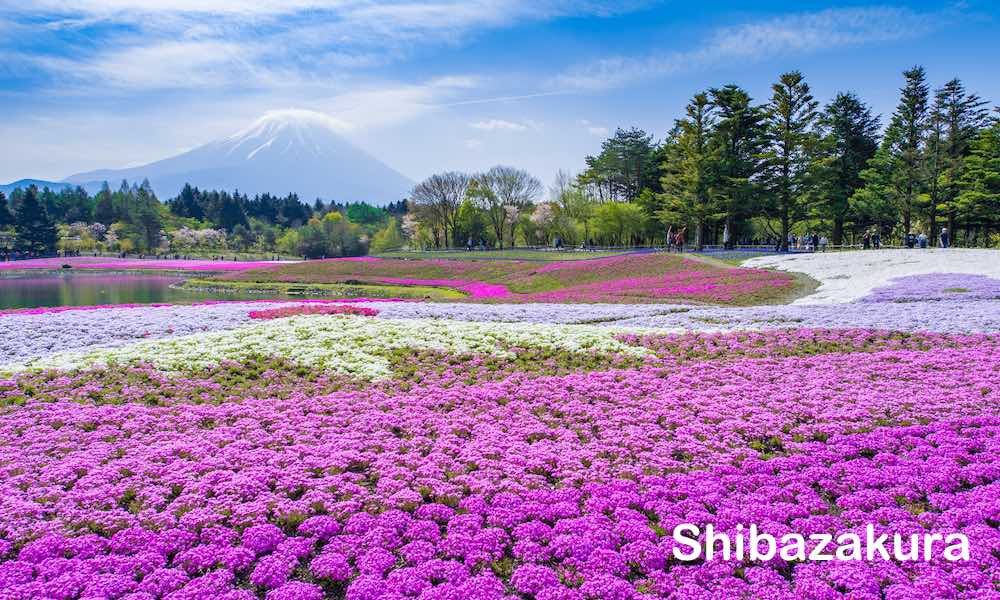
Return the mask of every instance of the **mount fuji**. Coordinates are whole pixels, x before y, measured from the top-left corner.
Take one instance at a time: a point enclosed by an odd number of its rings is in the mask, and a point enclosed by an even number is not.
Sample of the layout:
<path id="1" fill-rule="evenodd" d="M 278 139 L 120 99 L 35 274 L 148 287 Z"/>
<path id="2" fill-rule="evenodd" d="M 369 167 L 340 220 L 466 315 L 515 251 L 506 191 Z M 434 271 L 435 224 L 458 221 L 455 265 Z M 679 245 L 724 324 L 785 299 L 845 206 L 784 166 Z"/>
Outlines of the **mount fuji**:
<path id="1" fill-rule="evenodd" d="M 116 170 L 99 170 L 73 175 L 63 181 L 69 184 L 89 184 L 96 181 L 108 181 L 113 187 L 123 179 L 136 183 L 147 177 L 159 198 L 174 197 L 187 182 L 202 189 L 236 190 L 249 195 L 268 193 L 279 195 L 295 193 L 306 203 L 318 198 L 339 201 L 362 201 L 382 205 L 404 198 L 414 186 L 412 181 L 364 151 L 358 148 L 339 135 L 332 120 L 324 114 L 305 110 L 269 111 L 244 130 L 226 138 L 214 141 L 184 153 L 142 166 Z"/>

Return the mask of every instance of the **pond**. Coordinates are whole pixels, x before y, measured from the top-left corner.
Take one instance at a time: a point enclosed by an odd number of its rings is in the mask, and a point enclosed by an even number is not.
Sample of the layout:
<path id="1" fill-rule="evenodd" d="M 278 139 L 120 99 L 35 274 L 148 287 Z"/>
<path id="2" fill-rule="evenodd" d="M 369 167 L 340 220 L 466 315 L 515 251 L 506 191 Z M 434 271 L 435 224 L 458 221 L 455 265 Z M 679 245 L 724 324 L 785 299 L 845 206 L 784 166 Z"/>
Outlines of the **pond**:
<path id="1" fill-rule="evenodd" d="M 48 272 L 0 276 L 0 309 L 45 307 L 52 306 L 79 306 L 113 304 L 182 303 L 208 299 L 249 299 L 267 297 L 259 295 L 243 295 L 218 292 L 184 290 L 171 287 L 186 280 L 184 276 L 173 274 L 71 273 Z"/>

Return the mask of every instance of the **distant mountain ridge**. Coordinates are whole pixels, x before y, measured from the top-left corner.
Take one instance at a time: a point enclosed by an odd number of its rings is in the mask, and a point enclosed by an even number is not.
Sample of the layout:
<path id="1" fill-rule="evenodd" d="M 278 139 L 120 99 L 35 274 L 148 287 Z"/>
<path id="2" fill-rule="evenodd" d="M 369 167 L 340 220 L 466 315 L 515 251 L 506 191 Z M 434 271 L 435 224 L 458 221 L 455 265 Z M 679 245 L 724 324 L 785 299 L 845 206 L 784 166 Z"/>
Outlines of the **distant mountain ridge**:
<path id="1" fill-rule="evenodd" d="M 68 187 L 74 187 L 78 185 L 82 187 L 90 194 L 94 194 L 100 190 L 103 182 L 97 181 L 84 182 L 79 184 L 72 184 L 64 181 L 59 182 L 35 179 L 22 179 L 8 184 L 0 184 L 0 191 L 9 196 L 15 189 L 21 188 L 23 189 L 34 185 L 40 190 L 46 187 L 54 191 L 58 191 Z"/>
<path id="2" fill-rule="evenodd" d="M 279 195 L 297 193 L 302 201 L 311 202 L 316 198 L 339 201 L 366 201 L 377 206 L 406 198 L 414 182 L 339 136 L 329 117 L 320 113 L 301 110 L 282 110 L 267 113 L 247 128 L 229 137 L 214 141 L 184 153 L 139 167 L 91 171 L 67 177 L 61 184 L 84 185 L 108 181 L 114 190 L 123 179 L 133 183 L 147 179 L 160 199 L 175 197 L 186 183 L 204 189 L 236 190 L 249 195 L 268 193 Z"/>

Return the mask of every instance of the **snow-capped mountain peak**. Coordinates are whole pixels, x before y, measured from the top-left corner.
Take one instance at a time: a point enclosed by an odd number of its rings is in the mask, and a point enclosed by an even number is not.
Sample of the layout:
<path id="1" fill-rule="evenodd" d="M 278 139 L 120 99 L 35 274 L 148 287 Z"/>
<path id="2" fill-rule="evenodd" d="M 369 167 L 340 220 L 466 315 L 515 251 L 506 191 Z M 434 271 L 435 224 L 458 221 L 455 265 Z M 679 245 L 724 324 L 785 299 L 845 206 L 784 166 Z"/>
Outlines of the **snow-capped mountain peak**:
<path id="1" fill-rule="evenodd" d="M 250 195 L 267 192 L 282 195 L 293 192 L 306 200 L 317 198 L 344 201 L 365 201 L 382 204 L 403 198 L 413 186 L 411 181 L 345 139 L 341 134 L 350 128 L 324 113 L 299 109 L 285 109 L 267 112 L 245 128 L 231 135 L 173 157 L 135 168 L 89 172 L 72 176 L 64 180 L 70 183 L 99 180 L 115 182 L 124 178 L 134 182 L 148 177 L 159 197 L 164 198 L 176 195 L 186 182 L 204 189 L 237 189 Z"/>

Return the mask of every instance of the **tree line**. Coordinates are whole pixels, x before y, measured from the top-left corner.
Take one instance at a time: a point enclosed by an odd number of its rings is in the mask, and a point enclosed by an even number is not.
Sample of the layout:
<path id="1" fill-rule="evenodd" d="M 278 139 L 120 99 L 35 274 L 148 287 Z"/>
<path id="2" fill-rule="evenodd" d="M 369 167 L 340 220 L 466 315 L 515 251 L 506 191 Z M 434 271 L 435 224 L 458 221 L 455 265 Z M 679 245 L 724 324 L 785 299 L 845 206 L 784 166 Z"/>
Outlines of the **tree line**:
<path id="1" fill-rule="evenodd" d="M 640 128 L 618 129 L 597 155 L 585 157 L 586 169 L 575 177 L 560 173 L 547 201 L 541 201 L 541 184 L 527 172 L 500 166 L 481 174 L 440 173 L 420 183 L 412 192 L 410 223 L 407 230 L 416 246 L 464 246 L 470 238 L 489 246 L 549 243 L 662 244 L 667 231 L 685 230 L 692 245 L 766 243 L 787 250 L 791 236 L 813 231 L 829 237 L 834 245 L 851 244 L 864 232 L 878 232 L 884 240 L 900 240 L 909 233 L 925 233 L 934 244 L 945 227 L 954 241 L 969 245 L 1000 245 L 1000 126 L 988 103 L 955 78 L 932 90 L 922 66 L 904 71 L 898 104 L 886 123 L 854 92 L 840 92 L 823 107 L 814 97 L 802 72 L 783 73 L 771 87 L 771 97 L 757 104 L 745 89 L 731 84 L 695 93 L 661 143 Z"/>
<path id="2" fill-rule="evenodd" d="M 67 187 L 58 191 L 33 187 L 15 189 L 8 198 L 0 192 L 0 256 L 43 256 L 57 253 L 108 252 L 151 254 L 223 254 L 227 252 L 279 253 L 310 258 L 365 254 L 371 245 L 400 245 L 392 235 L 399 230 L 398 219 L 406 210 L 406 202 L 400 201 L 381 208 L 362 202 L 344 203 L 316 201 L 310 205 L 292 194 L 282 197 L 264 193 L 251 197 L 238 191 L 202 190 L 187 184 L 176 197 L 160 203 L 147 180 L 137 185 L 123 181 L 114 192 L 106 182 L 99 192 L 91 196 L 82 187 Z"/>

